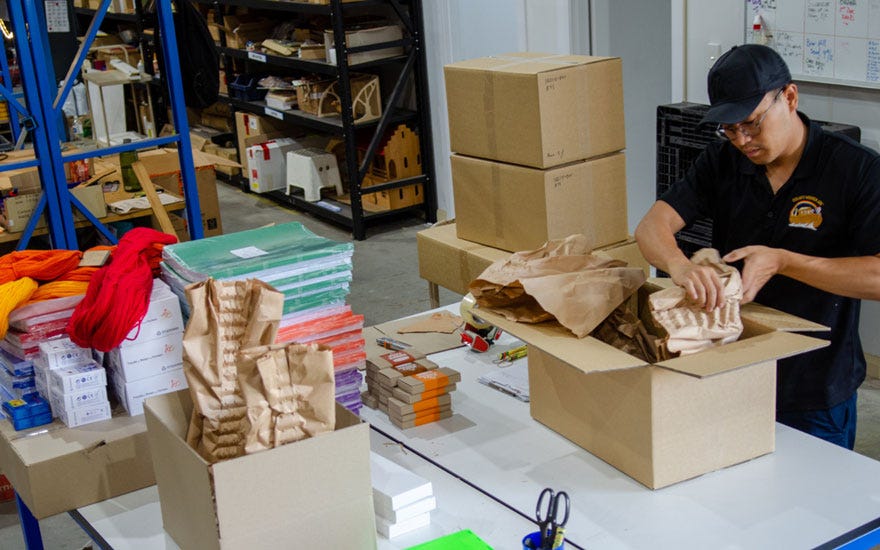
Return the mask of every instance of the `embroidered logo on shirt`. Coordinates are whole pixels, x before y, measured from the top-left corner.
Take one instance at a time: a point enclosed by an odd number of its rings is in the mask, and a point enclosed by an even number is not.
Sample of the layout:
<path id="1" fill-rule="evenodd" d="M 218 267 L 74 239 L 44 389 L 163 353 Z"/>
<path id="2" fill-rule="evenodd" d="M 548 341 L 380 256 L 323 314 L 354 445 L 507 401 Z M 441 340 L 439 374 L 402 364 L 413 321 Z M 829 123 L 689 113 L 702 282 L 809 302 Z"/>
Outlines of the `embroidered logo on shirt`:
<path id="1" fill-rule="evenodd" d="M 813 196 L 803 195 L 792 199 L 794 205 L 791 210 L 789 216 L 789 227 L 795 227 L 808 229 L 816 231 L 823 222 L 822 211 L 823 201 Z"/>

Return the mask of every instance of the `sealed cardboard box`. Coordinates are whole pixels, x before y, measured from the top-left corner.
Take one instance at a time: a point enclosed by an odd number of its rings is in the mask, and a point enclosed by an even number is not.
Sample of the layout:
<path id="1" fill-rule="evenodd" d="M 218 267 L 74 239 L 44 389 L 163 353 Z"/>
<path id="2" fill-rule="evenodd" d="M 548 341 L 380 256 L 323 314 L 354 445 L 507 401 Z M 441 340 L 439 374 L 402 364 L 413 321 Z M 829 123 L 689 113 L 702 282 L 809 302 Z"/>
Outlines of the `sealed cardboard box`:
<path id="1" fill-rule="evenodd" d="M 756 304 L 746 304 L 741 311 L 745 332 L 736 342 L 652 365 L 590 337 L 579 339 L 557 324 L 528 325 L 510 322 L 500 316 L 482 310 L 479 316 L 529 343 L 529 365 L 530 407 L 532 417 L 650 488 L 657 489 L 772 452 L 775 447 L 775 360 L 827 346 L 828 341 L 786 331 L 819 331 L 827 328 Z M 640 290 L 640 299 L 656 287 L 648 284 Z"/>
<path id="2" fill-rule="evenodd" d="M 348 48 L 401 40 L 403 36 L 401 27 L 394 25 L 345 30 L 345 43 Z M 348 59 L 348 65 L 354 65 L 384 58 L 397 56 L 404 54 L 402 46 L 396 46 L 382 49 L 349 54 Z M 334 34 L 332 30 L 324 30 L 325 60 L 333 65 L 337 64 L 336 50 L 334 46 Z"/>
<path id="3" fill-rule="evenodd" d="M 461 239 L 456 236 L 456 224 L 446 222 L 417 233 L 417 245 L 420 277 L 459 294 L 466 294 L 470 283 L 495 261 L 507 259 L 511 252 L 489 247 Z M 634 239 L 630 237 L 625 241 L 594 250 L 594 253 L 625 261 L 628 265 L 640 267 L 645 271 L 646 275 L 650 275 L 650 266 L 641 254 Z"/>
<path id="4" fill-rule="evenodd" d="M 3 215 L 7 231 L 14 233 L 23 231 L 31 216 L 34 212 L 41 197 L 42 193 L 27 193 L 5 198 L 3 202 Z M 71 190 L 71 194 L 75 197 L 97 218 L 105 218 L 108 213 L 103 192 L 99 185 Z M 75 221 L 83 220 L 86 218 L 72 205 Z M 35 227 L 41 228 L 46 226 L 45 213 Z"/>
<path id="5" fill-rule="evenodd" d="M 235 114 L 237 142 L 237 147 L 243 170 L 245 174 L 249 173 L 247 161 L 247 148 L 252 145 L 270 140 L 283 134 L 284 126 L 282 122 L 271 118 L 254 114 L 237 111 Z"/>
<path id="6" fill-rule="evenodd" d="M 457 230 L 457 236 L 462 239 L 510 251 L 534 250 L 548 240 L 566 237 L 573 234 L 584 234 L 595 248 L 626 240 L 628 236 L 625 161 L 623 152 L 544 170 L 453 154 L 451 162 Z"/>
<path id="7" fill-rule="evenodd" d="M 444 67 L 448 108 L 451 150 L 460 154 L 544 168 L 614 152 L 625 148 L 625 138 L 621 62 L 620 58 L 528 53 L 516 53 L 457 62 Z"/>
<path id="8" fill-rule="evenodd" d="M 337 403 L 335 431 L 272 449 L 209 465 L 184 441 L 193 406 L 188 390 L 149 398 L 144 405 L 165 529 L 181 548 L 222 549 L 280 548 L 303 543 L 310 547 L 376 549 L 375 519 L 370 478 L 369 426 Z"/>
<path id="9" fill-rule="evenodd" d="M 41 519 L 81 507 L 155 484 L 151 458 L 143 418 L 119 417 L 69 430 L 59 422 L 44 426 L 25 437 L 14 429 L 10 422 L 0 422 L 0 462 L 6 475 L 35 517 Z"/>

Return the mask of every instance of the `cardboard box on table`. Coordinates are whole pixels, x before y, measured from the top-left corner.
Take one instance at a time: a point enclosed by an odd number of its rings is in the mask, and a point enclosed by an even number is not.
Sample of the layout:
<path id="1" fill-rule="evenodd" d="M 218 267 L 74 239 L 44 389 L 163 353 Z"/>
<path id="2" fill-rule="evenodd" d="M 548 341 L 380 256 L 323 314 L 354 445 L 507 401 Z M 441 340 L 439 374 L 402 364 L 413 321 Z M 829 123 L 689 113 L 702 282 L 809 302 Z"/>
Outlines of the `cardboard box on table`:
<path id="1" fill-rule="evenodd" d="M 511 252 L 494 248 L 458 238 L 456 222 L 437 225 L 419 232 L 417 236 L 418 257 L 420 277 L 459 294 L 467 294 L 469 284 L 494 262 L 508 258 Z M 594 250 L 595 253 L 626 261 L 628 265 L 641 267 L 648 276 L 651 268 L 642 256 L 635 241 L 630 236 L 627 240 Z"/>
<path id="2" fill-rule="evenodd" d="M 558 324 L 529 325 L 511 322 L 496 314 L 481 310 L 480 317 L 529 343 L 530 410 L 533 418 L 650 488 L 657 489 L 772 452 L 775 447 L 775 400 L 776 360 L 826 346 L 828 341 L 786 331 L 819 331 L 827 328 L 762 306 L 747 304 L 741 309 L 745 330 L 739 341 L 652 365 L 590 337 L 579 339 Z M 640 291 L 640 299 L 649 290 L 658 288 L 649 284 Z"/>
<path id="3" fill-rule="evenodd" d="M 0 422 L 0 462 L 7 477 L 35 517 L 41 519 L 146 487 L 155 484 L 152 462 L 143 418 L 119 417 L 72 429 L 65 427 L 60 421 L 25 432 L 16 432 L 10 422 Z"/>
<path id="4" fill-rule="evenodd" d="M 458 62 L 444 66 L 451 150 L 459 154 L 545 168 L 625 149 L 625 139 L 621 60 L 617 58 L 529 53 L 515 53 Z"/>
<path id="5" fill-rule="evenodd" d="M 193 406 L 188 390 L 149 398 L 144 406 L 162 510 L 164 528 L 182 548 L 276 548 L 296 546 L 367 549 L 376 547 L 375 521 L 370 473 L 369 426 L 340 405 L 336 406 L 336 430 L 309 439 L 210 465 L 184 442 Z"/>
<path id="6" fill-rule="evenodd" d="M 628 237 L 625 159 L 623 152 L 579 162 L 544 170 L 457 155 L 451 157 L 457 236 L 462 239 L 510 251 L 533 250 L 548 240 L 562 238 L 578 233 L 586 235 L 595 248 L 624 240 Z"/>

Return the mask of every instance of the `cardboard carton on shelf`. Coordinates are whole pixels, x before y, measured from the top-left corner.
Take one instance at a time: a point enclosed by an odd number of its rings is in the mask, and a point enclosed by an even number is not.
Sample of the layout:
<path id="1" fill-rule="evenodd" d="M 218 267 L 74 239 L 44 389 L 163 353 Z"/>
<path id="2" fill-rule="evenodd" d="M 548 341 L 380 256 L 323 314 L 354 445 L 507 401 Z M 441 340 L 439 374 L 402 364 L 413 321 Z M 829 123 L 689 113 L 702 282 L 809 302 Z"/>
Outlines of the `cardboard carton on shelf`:
<path id="1" fill-rule="evenodd" d="M 591 337 L 579 339 L 555 322 L 533 325 L 511 322 L 498 315 L 482 310 L 479 316 L 529 343 L 530 408 L 532 417 L 651 489 L 657 489 L 772 452 L 775 447 L 775 392 L 776 360 L 827 346 L 827 341 L 787 331 L 822 331 L 828 328 L 755 304 L 745 304 L 741 312 L 745 330 L 739 341 L 652 365 Z M 639 301 L 660 287 L 649 282 L 639 292 Z"/>
<path id="2" fill-rule="evenodd" d="M 446 84 L 451 150 L 460 154 L 545 168 L 625 149 L 625 138 L 621 62 L 620 58 L 530 53 L 514 53 L 457 62 L 444 67 Z"/>
<path id="3" fill-rule="evenodd" d="M 544 170 L 453 154 L 451 161 L 458 238 L 510 251 L 534 250 L 548 240 L 563 238 L 573 234 L 584 234 L 596 248 L 624 240 L 628 237 L 625 154 L 615 153 L 607 156 L 574 162 L 566 165 Z"/>
<path id="4" fill-rule="evenodd" d="M 43 193 L 35 192 L 5 198 L 3 202 L 3 226 L 10 233 L 22 232 L 34 212 Z M 101 186 L 97 185 L 71 190 L 72 194 L 98 219 L 106 217 L 108 212 Z M 78 221 L 86 218 L 74 207 L 74 219 Z M 41 228 L 46 226 L 45 213 L 35 227 Z"/>
<path id="5" fill-rule="evenodd" d="M 247 148 L 258 143 L 262 143 L 274 138 L 281 137 L 285 134 L 283 122 L 268 117 L 237 111 L 235 114 L 238 155 L 245 175 L 249 173 L 247 157 Z"/>
<path id="6" fill-rule="evenodd" d="M 147 399 L 144 406 L 160 499 L 164 528 L 182 548 L 273 548 L 291 544 L 291 540 L 314 541 L 308 544 L 329 548 L 376 548 L 375 521 L 370 473 L 369 426 L 337 404 L 335 431 L 260 452 L 208 465 L 185 441 L 193 406 L 188 390 Z M 332 518 L 333 528 L 328 528 L 328 518 Z"/>

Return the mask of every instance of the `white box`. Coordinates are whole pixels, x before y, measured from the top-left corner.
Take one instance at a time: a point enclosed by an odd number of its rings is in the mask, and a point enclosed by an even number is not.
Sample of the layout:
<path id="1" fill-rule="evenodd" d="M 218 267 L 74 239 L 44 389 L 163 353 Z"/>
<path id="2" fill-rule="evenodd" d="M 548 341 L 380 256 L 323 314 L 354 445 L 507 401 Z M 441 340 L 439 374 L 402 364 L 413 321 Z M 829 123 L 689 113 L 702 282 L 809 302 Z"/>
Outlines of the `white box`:
<path id="1" fill-rule="evenodd" d="M 377 514 L 382 517 L 393 517 L 394 511 L 426 498 L 432 496 L 433 490 L 431 482 L 415 474 L 384 457 L 375 453 L 371 452 L 370 461 L 374 506 Z"/>
<path id="2" fill-rule="evenodd" d="M 377 517 L 383 519 L 389 523 L 393 524 L 402 522 L 423 514 L 430 512 L 436 508 L 436 498 L 431 496 L 417 501 L 413 503 L 394 510 L 389 514 L 385 511 L 381 512 L 377 511 Z"/>
<path id="3" fill-rule="evenodd" d="M 168 285 L 159 279 L 154 279 L 150 303 L 147 311 L 139 326 L 133 328 L 118 347 L 123 348 L 147 341 L 167 336 L 176 333 L 182 333 L 184 326 L 179 299 L 173 293 Z"/>
<path id="4" fill-rule="evenodd" d="M 107 393 L 106 386 L 100 386 L 80 391 L 61 394 L 57 392 L 51 392 L 51 401 L 53 405 L 53 410 L 56 401 L 66 411 L 71 411 L 75 409 L 89 407 L 107 402 Z"/>
<path id="5" fill-rule="evenodd" d="M 99 421 L 106 420 L 111 418 L 111 409 L 108 402 L 106 402 L 86 407 L 78 408 L 67 411 L 60 407 L 57 412 L 53 405 L 53 410 L 57 415 L 67 426 L 72 428 Z"/>
<path id="6" fill-rule="evenodd" d="M 182 348 L 183 331 L 179 331 L 160 338 L 132 344 L 111 350 L 108 354 L 108 366 L 119 373 L 126 383 L 155 376 L 180 367 L 183 359 Z"/>
<path id="7" fill-rule="evenodd" d="M 397 523 L 392 523 L 380 516 L 376 516 L 377 531 L 386 538 L 391 539 L 396 537 L 427 526 L 430 524 L 430 513 L 425 513 Z"/>
<path id="8" fill-rule="evenodd" d="M 132 417 L 143 414 L 143 403 L 146 398 L 188 388 L 182 365 L 178 368 L 156 376 L 131 382 L 126 382 L 114 375 L 110 376 L 120 401 Z"/>
<path id="9" fill-rule="evenodd" d="M 39 343 L 40 365 L 50 369 L 54 369 L 81 366 L 86 365 L 92 362 L 92 352 L 90 348 L 82 348 L 75 344 L 68 338 L 60 338 Z"/>
<path id="10" fill-rule="evenodd" d="M 301 144 L 290 138 L 280 138 L 248 147 L 247 152 L 247 163 L 249 170 L 248 174 L 250 190 L 256 193 L 263 193 L 275 190 L 282 190 L 286 188 L 286 153 L 302 148 Z"/>
<path id="11" fill-rule="evenodd" d="M 74 367 L 52 370 L 50 372 L 50 381 L 49 388 L 51 392 L 63 394 L 81 391 L 89 388 L 105 386 L 107 382 L 105 370 L 93 362 L 89 363 L 91 364 Z"/>

